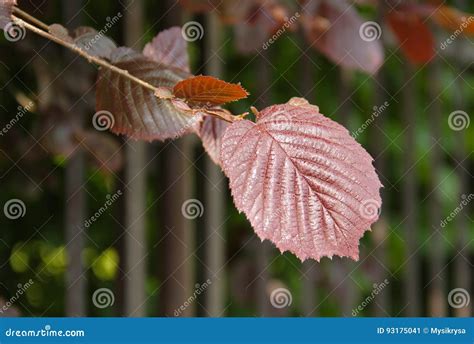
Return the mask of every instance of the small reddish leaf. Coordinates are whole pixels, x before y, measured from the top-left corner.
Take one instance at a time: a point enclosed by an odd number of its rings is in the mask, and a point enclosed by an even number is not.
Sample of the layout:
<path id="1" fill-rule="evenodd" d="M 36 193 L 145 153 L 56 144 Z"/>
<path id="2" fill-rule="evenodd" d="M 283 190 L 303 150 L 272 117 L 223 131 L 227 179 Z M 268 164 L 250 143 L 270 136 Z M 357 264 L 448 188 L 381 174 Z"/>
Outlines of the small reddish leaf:
<path id="1" fill-rule="evenodd" d="M 124 134 L 132 138 L 148 140 L 163 140 L 180 136 L 188 132 L 202 118 L 198 115 L 194 115 L 190 108 L 178 107 L 175 99 L 160 99 L 150 90 L 111 70 L 102 68 L 99 73 L 96 97 L 96 108 L 109 117 L 104 119 L 108 121 L 108 126 L 113 133 Z M 128 48 L 117 48 L 111 56 L 111 62 L 118 67 L 127 71 L 132 75 L 151 84 L 156 87 L 173 87 L 176 83 L 190 74 L 176 69 L 169 69 Z"/>
<path id="2" fill-rule="evenodd" d="M 245 98 L 248 96 L 247 91 L 239 84 L 233 84 L 208 76 L 197 76 L 181 81 L 175 85 L 173 92 L 176 97 L 184 99 L 190 103 L 193 104 L 205 106 L 210 105 L 221 105 L 230 102 Z"/>
<path id="3" fill-rule="evenodd" d="M 200 125 L 198 129 L 198 134 L 201 140 L 206 151 L 212 160 L 218 165 L 220 165 L 220 153 L 221 149 L 222 137 L 225 131 L 230 124 L 230 123 L 217 118 L 212 116 L 204 116 L 204 118 Z"/>
<path id="4" fill-rule="evenodd" d="M 17 5 L 17 0 L 0 0 L 0 29 L 4 30 L 6 25 L 12 21 L 12 18 L 11 18 L 14 6 Z"/>
<path id="5" fill-rule="evenodd" d="M 159 33 L 151 42 L 146 45 L 143 51 L 143 54 L 152 60 L 159 63 L 188 72 L 190 72 L 189 63 L 189 59 L 187 51 L 187 43 L 183 36 L 180 27 L 173 27 Z"/>
<path id="6" fill-rule="evenodd" d="M 436 23 L 444 28 L 454 32 L 458 31 L 466 35 L 474 35 L 474 16 L 471 14 L 462 12 L 454 8 L 447 6 L 439 6 L 432 17 Z"/>
<path id="7" fill-rule="evenodd" d="M 337 255 L 350 257 L 357 261 L 359 240 L 377 219 L 381 201 L 379 190 L 381 185 L 372 163 L 373 159 L 350 135 L 344 127 L 320 114 L 317 107 L 310 105 L 303 99 L 292 99 L 289 103 L 268 107 L 260 112 L 256 123 L 245 120 L 235 122 L 227 128 L 222 139 L 221 156 L 222 167 L 229 180 L 235 204 L 238 210 L 244 212 L 260 238 L 270 240 L 282 251 L 288 250 L 294 253 L 302 260 L 312 258 L 319 261 L 321 257 Z"/>
<path id="8" fill-rule="evenodd" d="M 376 25 L 369 27 L 359 15 L 353 5 L 342 1 L 334 1 L 322 0 L 320 1 L 310 1 L 305 6 L 307 11 L 310 11 L 311 15 L 305 15 L 302 19 L 304 25 L 304 29 L 309 43 L 335 63 L 349 69 L 357 69 L 370 73 L 374 73 L 379 69 L 383 62 L 384 53 L 381 44 L 378 39 L 382 33 L 380 27 Z M 360 33 L 363 28 L 370 28 L 369 34 Z"/>
<path id="9" fill-rule="evenodd" d="M 422 20 L 421 16 L 413 12 L 394 10 L 387 15 L 387 20 L 400 45 L 400 48 L 406 57 L 413 63 L 427 63 L 433 58 L 435 53 L 434 46 L 434 38 L 426 23 Z"/>

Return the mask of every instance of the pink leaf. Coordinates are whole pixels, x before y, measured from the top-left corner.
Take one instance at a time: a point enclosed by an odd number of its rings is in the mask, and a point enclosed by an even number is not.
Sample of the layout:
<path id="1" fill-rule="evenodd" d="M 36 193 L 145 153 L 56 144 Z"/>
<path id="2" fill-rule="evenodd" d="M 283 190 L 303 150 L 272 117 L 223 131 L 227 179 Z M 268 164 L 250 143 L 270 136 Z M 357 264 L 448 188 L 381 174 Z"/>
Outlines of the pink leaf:
<path id="1" fill-rule="evenodd" d="M 379 193 L 381 184 L 372 164 L 372 157 L 352 138 L 344 127 L 320 114 L 317 107 L 309 104 L 304 98 L 294 98 L 285 104 L 268 107 L 258 115 L 256 123 L 245 120 L 235 122 L 226 130 L 222 142 L 221 161 L 224 172 L 228 176 L 236 207 L 245 213 L 260 238 L 272 241 L 282 251 L 290 250 L 302 260 L 312 258 L 319 261 L 322 256 L 346 256 L 358 261 L 358 247 L 360 238 L 378 218 L 378 212 L 382 202 Z"/>
<path id="2" fill-rule="evenodd" d="M 139 85 L 111 70 L 102 68 L 98 76 L 96 97 L 97 121 L 109 122 L 108 129 L 117 134 L 123 134 L 135 139 L 154 140 L 164 140 L 181 136 L 189 132 L 201 119 L 200 115 L 196 115 L 187 105 L 172 99 L 162 99 L 157 97 L 153 91 Z M 111 56 L 111 63 L 122 69 L 127 70 L 129 74 L 147 82 L 156 87 L 171 87 L 184 78 L 189 76 L 188 73 L 175 69 L 168 69 L 163 66 L 128 48 L 117 48 Z"/>
<path id="3" fill-rule="evenodd" d="M 278 37 L 286 32 L 294 31 L 299 15 L 298 11 L 292 17 L 290 14 L 290 9 L 276 1 L 272 0 L 267 0 L 262 2 L 247 3 L 246 16 L 243 20 L 238 21 L 234 27 L 236 46 L 237 50 L 242 53 L 254 53 L 262 49 L 267 49 L 270 44 L 269 38 L 274 34 L 278 32 Z"/>
<path id="4" fill-rule="evenodd" d="M 159 33 L 151 42 L 146 45 L 143 51 L 144 55 L 158 63 L 162 64 L 188 72 L 190 71 L 189 64 L 189 59 L 187 51 L 187 43 L 183 37 L 180 27 L 173 27 Z"/>
<path id="5" fill-rule="evenodd" d="M 381 43 L 376 38 L 381 31 L 378 26 L 368 27 L 369 32 L 367 37 L 367 33 L 364 29 L 370 23 L 365 23 L 357 12 L 354 6 L 343 1 L 339 0 L 328 1 L 323 0 L 321 1 L 310 1 L 306 8 L 312 12 L 313 17 L 305 17 L 305 31 L 308 39 L 313 46 L 335 63 L 350 69 L 357 69 L 371 73 L 375 73 L 383 63 L 383 51 Z"/>
<path id="6" fill-rule="evenodd" d="M 230 123 L 211 116 L 204 116 L 204 118 L 200 125 L 198 129 L 198 134 L 202 141 L 204 147 L 206 151 L 212 160 L 218 165 L 220 165 L 220 154 L 222 139 L 222 137 L 225 131 L 230 124 Z"/>

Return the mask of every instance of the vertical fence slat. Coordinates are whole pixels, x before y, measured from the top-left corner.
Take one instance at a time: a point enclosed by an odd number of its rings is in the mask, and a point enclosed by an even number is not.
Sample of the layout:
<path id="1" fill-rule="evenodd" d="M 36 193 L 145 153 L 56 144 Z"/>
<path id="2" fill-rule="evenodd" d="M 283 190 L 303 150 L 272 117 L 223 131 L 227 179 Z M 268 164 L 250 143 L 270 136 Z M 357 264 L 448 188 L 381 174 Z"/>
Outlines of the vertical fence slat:
<path id="1" fill-rule="evenodd" d="M 416 124 L 415 120 L 416 106 L 415 70 L 411 64 L 405 60 L 403 85 L 402 94 L 402 107 L 401 111 L 403 124 L 407 126 L 403 140 L 404 153 L 402 176 L 402 216 L 405 230 L 404 237 L 406 241 L 406 252 L 404 264 L 404 300 L 401 308 L 406 307 L 406 315 L 412 317 L 421 316 L 421 304 L 420 299 L 422 294 L 420 276 L 420 267 L 418 237 L 419 230 L 418 223 L 418 189 L 415 164 L 416 158 Z"/>
<path id="2" fill-rule="evenodd" d="M 390 209 L 390 197 L 388 189 L 392 186 L 388 185 L 380 190 L 383 202 L 383 209 L 378 222 L 374 227 L 373 240 L 376 249 L 373 253 L 376 266 L 375 279 L 375 283 L 382 283 L 387 277 L 387 254 L 389 229 Z M 375 118 L 370 130 L 371 137 L 370 144 L 371 152 L 375 159 L 374 165 L 379 176 L 383 184 L 388 184 L 384 181 L 390 177 L 386 175 L 388 171 L 387 164 L 387 154 L 389 153 L 384 151 L 387 143 L 385 137 L 384 131 L 386 131 L 388 111 L 386 108 L 382 113 Z M 391 100 L 387 99 L 389 96 L 386 91 L 386 73 L 383 64 L 375 76 L 374 85 L 375 91 L 374 102 L 374 106 L 381 107 L 386 101 L 390 104 Z M 388 285 L 383 292 L 378 294 L 374 314 L 376 316 L 386 316 L 391 314 L 389 300 L 390 290 L 389 292 L 390 285 Z M 387 7 L 385 3 L 381 2 L 377 10 L 377 22 L 382 23 L 384 19 L 384 15 Z M 381 44 L 384 44 L 383 38 L 382 34 Z"/>
<path id="3" fill-rule="evenodd" d="M 130 140 L 125 145 L 126 164 L 125 169 L 125 181 L 126 185 L 125 196 L 125 253 L 124 310 L 126 316 L 142 317 L 146 315 L 145 310 L 146 248 L 145 236 L 146 222 L 146 216 L 145 212 L 146 206 L 146 142 Z M 143 31 L 144 0 L 127 0 L 125 8 L 124 27 L 125 45 L 138 49 L 141 48 L 141 39 Z"/>
<path id="4" fill-rule="evenodd" d="M 184 202 L 192 198 L 192 190 L 194 169 L 192 165 L 192 148 L 194 139 L 188 135 L 177 140 L 165 143 L 161 168 L 163 172 L 163 186 L 162 211 L 164 231 L 160 246 L 162 257 L 160 264 L 163 264 L 160 299 L 163 315 L 172 316 L 185 301 L 193 295 L 194 283 L 194 257 L 192 253 L 195 247 L 193 231 L 195 230 L 193 221 L 185 218 L 181 210 Z M 166 0 L 163 5 L 165 6 L 162 24 L 167 28 L 177 25 L 181 25 L 182 19 L 182 8 L 173 0 Z M 195 314 L 196 303 L 192 302 L 179 316 L 191 316 Z"/>
<path id="5" fill-rule="evenodd" d="M 439 187 L 441 171 L 441 153 L 439 143 L 435 142 L 442 138 L 441 128 L 442 118 L 442 108 L 440 99 L 441 81 L 441 67 L 440 62 L 435 58 L 431 63 L 429 67 L 428 80 L 429 97 L 432 101 L 431 105 L 426 109 L 425 115 L 429 117 L 431 143 L 432 147 L 429 153 L 430 159 L 430 175 L 428 204 L 429 224 L 429 232 L 434 234 L 430 237 L 429 266 L 429 273 L 428 315 L 433 316 L 442 317 L 446 315 L 446 284 L 444 272 L 445 262 L 445 249 L 446 243 L 440 225 L 442 210 Z"/>
<path id="6" fill-rule="evenodd" d="M 86 316 L 86 283 L 85 270 L 83 266 L 81 256 L 85 245 L 84 226 L 86 200 L 86 196 L 83 187 L 85 171 L 85 159 L 83 149 L 77 149 L 67 162 L 65 175 L 66 209 L 65 239 L 68 262 L 66 273 L 66 316 Z M 83 4 L 82 0 L 66 0 L 61 2 L 63 3 L 63 16 L 68 27 L 76 27 L 80 25 L 82 17 L 81 12 Z M 83 126 L 82 120 L 85 116 L 85 112 L 78 111 L 77 115 L 74 117 L 79 127 Z M 67 52 L 64 54 L 69 58 L 76 58 L 71 53 Z M 78 62 L 76 62 L 68 68 L 79 68 Z"/>
<path id="7" fill-rule="evenodd" d="M 226 244 L 225 237 L 224 216 L 226 205 L 226 187 L 225 178 L 219 167 L 210 159 L 206 157 L 206 174 L 205 195 L 206 199 L 205 210 L 206 241 L 205 248 L 205 255 L 206 271 L 212 283 L 206 292 L 206 304 L 205 308 L 209 316 L 214 317 L 223 316 L 225 297 L 225 273 L 226 269 L 224 269 Z M 219 78 L 223 78 L 223 68 L 222 61 L 219 55 L 222 48 L 222 32 L 223 28 L 219 18 L 216 12 L 212 10 L 206 17 L 205 47 L 206 61 L 205 69 L 207 74 Z"/>
<path id="8" fill-rule="evenodd" d="M 467 260 L 470 254 L 469 243 L 469 226 L 468 219 L 464 214 L 460 214 L 455 219 L 454 223 L 457 230 L 457 239 L 455 243 L 456 256 L 454 272 L 454 282 L 456 288 L 462 288 L 466 290 L 470 290 L 472 275 L 472 267 Z M 460 165 L 457 168 L 457 174 L 459 181 L 460 191 L 458 199 L 461 199 L 462 195 L 469 196 L 469 180 L 468 167 L 465 159 L 468 154 L 467 150 L 468 138 L 465 131 L 459 131 L 455 133 L 461 137 L 457 142 L 456 152 L 455 156 L 457 161 L 455 163 Z M 463 78 L 457 78 L 454 85 L 456 90 L 454 102 L 455 110 L 466 110 L 467 103 L 463 99 L 465 82 Z M 468 317 L 472 315 L 473 305 L 472 301 L 464 307 L 455 309 L 455 315 L 459 317 Z M 466 0 L 455 0 L 455 3 L 459 9 L 466 10 Z"/>
<path id="9" fill-rule="evenodd" d="M 460 214 L 454 219 L 454 224 L 456 232 L 455 253 L 456 257 L 455 259 L 454 278 L 455 288 L 462 288 L 466 290 L 470 290 L 472 275 L 472 263 L 470 264 L 468 260 L 471 254 L 469 244 L 469 226 L 468 219 L 464 214 Z M 466 135 L 462 131 L 456 134 L 461 136 L 457 148 L 456 160 L 461 164 L 457 168 L 457 173 L 459 181 L 460 190 L 458 199 L 461 200 L 463 195 L 468 197 L 469 183 L 468 167 L 464 159 L 468 154 L 466 149 L 467 143 Z M 467 317 L 472 316 L 472 301 L 464 307 L 455 309 L 455 315 L 459 317 Z M 462 102 L 456 101 L 457 106 L 456 109 L 462 109 Z M 459 89 L 459 94 L 463 91 Z M 468 208 L 463 211 L 468 211 Z"/>

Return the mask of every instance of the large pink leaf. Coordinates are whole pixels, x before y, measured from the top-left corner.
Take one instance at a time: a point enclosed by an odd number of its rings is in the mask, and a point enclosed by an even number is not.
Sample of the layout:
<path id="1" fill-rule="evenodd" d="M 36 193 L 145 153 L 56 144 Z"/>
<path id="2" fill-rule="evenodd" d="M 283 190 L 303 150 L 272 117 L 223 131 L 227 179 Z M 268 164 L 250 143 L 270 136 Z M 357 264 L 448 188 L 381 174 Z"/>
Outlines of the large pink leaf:
<path id="1" fill-rule="evenodd" d="M 96 107 L 98 111 L 97 120 L 103 119 L 112 132 L 119 134 L 123 134 L 136 139 L 155 140 L 163 140 L 180 136 L 189 131 L 200 119 L 200 115 L 193 115 L 188 106 L 182 106 L 170 99 L 162 99 L 155 96 L 154 92 L 111 70 L 102 68 L 98 77 L 96 97 Z M 118 67 L 127 71 L 132 75 L 151 84 L 156 87 L 172 87 L 181 80 L 189 76 L 189 74 L 179 70 L 165 67 L 128 48 L 117 48 L 111 56 L 111 62 Z"/>
<path id="2" fill-rule="evenodd" d="M 187 43 L 184 38 L 180 27 L 173 27 L 159 33 L 151 42 L 146 45 L 143 51 L 143 54 L 156 62 L 189 72 L 190 71 L 189 64 L 189 59 L 187 51 Z"/>
<path id="3" fill-rule="evenodd" d="M 363 70 L 369 73 L 375 73 L 379 68 L 383 62 L 383 49 L 378 36 L 382 33 L 380 27 L 374 24 L 366 23 L 362 19 L 357 12 L 354 6 L 343 0 L 310 0 L 305 6 L 312 16 L 304 16 L 304 24 L 306 35 L 311 45 L 322 53 L 334 62 L 346 68 Z"/>
<path id="4" fill-rule="evenodd" d="M 237 208 L 245 213 L 260 238 L 272 241 L 282 251 L 288 250 L 294 253 L 302 260 L 312 258 L 319 261 L 321 257 L 337 255 L 350 257 L 357 261 L 359 241 L 363 234 L 378 217 L 381 200 L 379 193 L 381 184 L 372 165 L 372 158 L 349 134 L 344 127 L 320 114 L 317 107 L 309 105 L 305 99 L 295 98 L 288 103 L 269 107 L 260 112 L 256 123 L 246 120 L 234 122 L 225 132 L 222 142 L 221 161 L 224 172 L 229 178 L 233 197 Z"/>
<path id="5" fill-rule="evenodd" d="M 0 0 L 0 29 L 4 29 L 7 24 L 11 22 L 11 17 L 13 9 L 13 6 L 17 4 L 17 0 Z"/>

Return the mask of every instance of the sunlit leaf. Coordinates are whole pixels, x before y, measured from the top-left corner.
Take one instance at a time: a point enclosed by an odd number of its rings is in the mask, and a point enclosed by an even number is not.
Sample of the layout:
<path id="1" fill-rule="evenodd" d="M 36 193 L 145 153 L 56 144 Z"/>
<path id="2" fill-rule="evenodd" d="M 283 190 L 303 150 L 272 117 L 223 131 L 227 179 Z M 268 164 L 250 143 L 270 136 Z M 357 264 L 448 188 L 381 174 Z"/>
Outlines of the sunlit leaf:
<path id="1" fill-rule="evenodd" d="M 360 238 L 378 218 L 381 201 L 379 190 L 381 185 L 372 163 L 372 158 L 350 135 L 344 127 L 320 114 L 317 107 L 308 104 L 306 100 L 299 98 L 285 104 L 268 107 L 259 113 L 256 123 L 246 120 L 235 122 L 227 128 L 222 139 L 221 161 L 224 172 L 229 177 L 232 193 L 236 207 L 245 213 L 260 239 L 269 239 L 282 251 L 290 250 L 302 260 L 309 258 L 319 260 L 324 256 L 346 256 L 357 260 L 359 253 L 358 247 Z"/>
<path id="2" fill-rule="evenodd" d="M 110 113 L 110 128 L 113 133 L 124 134 L 132 138 L 150 140 L 163 140 L 180 136 L 184 134 L 196 123 L 200 120 L 200 116 L 194 116 L 189 112 L 175 106 L 172 100 L 159 98 L 155 96 L 154 92 L 111 70 L 102 68 L 99 73 L 97 85 L 97 96 L 96 107 L 98 111 L 106 111 Z M 159 64 L 128 48 L 119 48 L 111 55 L 111 61 L 118 67 L 125 70 L 130 74 L 151 84 L 156 87 L 172 87 L 181 80 L 190 75 L 177 69 L 165 69 L 163 65 Z"/>
<path id="3" fill-rule="evenodd" d="M 233 84 L 208 76 L 196 76 L 185 80 L 181 81 L 174 86 L 173 92 L 176 97 L 184 99 L 191 104 L 202 105 L 220 105 L 248 97 L 247 91 L 239 84 Z"/>

